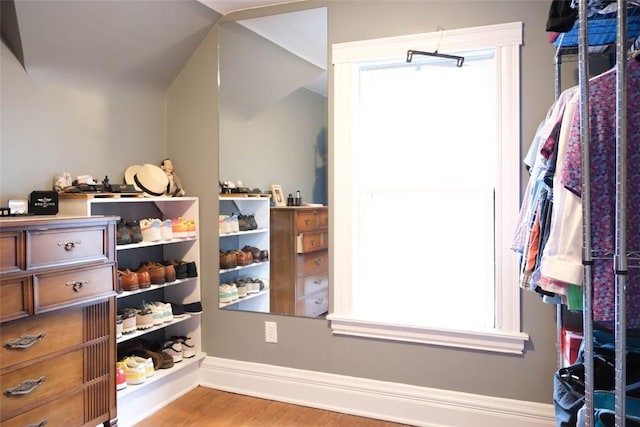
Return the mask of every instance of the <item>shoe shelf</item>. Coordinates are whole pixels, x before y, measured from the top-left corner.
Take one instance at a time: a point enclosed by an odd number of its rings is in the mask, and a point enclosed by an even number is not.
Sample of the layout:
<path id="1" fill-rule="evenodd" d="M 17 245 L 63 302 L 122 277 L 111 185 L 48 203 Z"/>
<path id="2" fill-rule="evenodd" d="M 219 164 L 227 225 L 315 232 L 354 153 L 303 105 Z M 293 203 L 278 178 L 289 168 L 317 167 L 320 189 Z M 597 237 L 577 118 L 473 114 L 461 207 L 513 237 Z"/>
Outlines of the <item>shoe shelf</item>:
<path id="1" fill-rule="evenodd" d="M 197 197 L 163 197 L 155 198 L 138 197 L 134 198 L 119 198 L 61 199 L 59 203 L 59 213 L 63 215 L 81 216 L 114 215 L 127 222 L 146 218 L 195 220 L 196 228 L 195 237 L 184 238 L 153 242 L 142 242 L 133 244 L 116 246 L 117 265 L 119 270 L 129 269 L 135 271 L 145 262 L 180 261 L 195 262 L 196 268 L 200 271 L 199 231 L 199 201 Z M 184 316 L 174 318 L 171 322 L 126 334 L 115 341 L 117 345 L 143 336 L 157 340 L 167 340 L 173 335 L 190 337 L 194 345 L 197 356 L 176 364 L 176 367 L 157 371 L 155 375 L 140 385 L 130 385 L 123 390 L 117 392 L 119 407 L 121 404 L 125 419 L 129 410 L 140 406 L 149 399 L 158 402 L 177 397 L 183 387 L 198 386 L 198 380 L 192 369 L 185 372 L 182 367 L 201 361 L 206 355 L 202 353 L 201 314 L 185 312 Z M 200 301 L 200 277 L 190 277 L 133 291 L 125 291 L 118 295 L 116 300 L 118 312 L 125 308 L 138 308 L 144 301 L 148 302 L 159 301 L 185 305 Z M 167 392 L 167 381 L 175 382 L 181 387 L 170 387 Z M 134 393 L 135 390 L 144 390 L 144 393 Z M 162 383 L 156 381 L 162 378 L 167 378 Z"/>
<path id="2" fill-rule="evenodd" d="M 187 283 L 191 283 L 195 282 L 196 278 L 176 279 L 174 282 L 170 282 L 162 284 L 153 284 L 149 287 L 145 288 L 141 288 L 133 291 L 124 291 L 120 294 L 116 295 L 118 299 L 122 298 L 126 298 L 134 295 L 153 291 L 159 289 L 167 288 L 168 287 Z"/>
<path id="3" fill-rule="evenodd" d="M 116 248 L 118 251 L 130 249 L 136 249 L 145 247 L 156 246 L 162 246 L 170 244 L 180 243 L 187 242 L 192 242 L 198 240 L 195 238 L 186 238 L 184 239 L 174 239 L 165 241 L 147 242 L 142 242 L 130 244 L 121 245 L 117 245 Z"/>
<path id="4" fill-rule="evenodd" d="M 177 324 L 185 321 L 189 319 L 193 316 L 198 316 L 195 314 L 185 314 L 179 318 L 175 318 L 170 322 L 166 322 L 161 325 L 152 326 L 152 327 L 144 329 L 139 329 L 133 332 L 125 334 L 121 337 L 116 340 L 117 344 L 131 340 L 137 338 L 155 331 L 162 330 L 168 327 L 168 326 Z"/>
<path id="5" fill-rule="evenodd" d="M 127 387 L 121 390 L 117 391 L 117 399 L 119 400 L 129 396 L 141 390 L 148 390 L 153 383 L 157 382 L 186 368 L 201 361 L 206 357 L 206 353 L 200 352 L 193 357 L 184 359 L 181 361 L 174 364 L 171 368 L 165 369 L 161 369 L 154 371 L 154 376 L 146 378 L 144 383 L 136 385 L 127 385 Z"/>
<path id="6" fill-rule="evenodd" d="M 240 236 L 253 234 L 268 233 L 269 231 L 268 229 L 262 228 L 257 228 L 259 229 L 243 231 L 229 233 L 221 234 L 220 237 L 221 238 L 237 236 Z"/>
<path id="7" fill-rule="evenodd" d="M 261 266 L 268 265 L 268 261 L 264 261 L 266 262 L 261 262 L 249 264 L 245 266 L 238 266 L 233 268 L 225 269 L 220 269 L 219 272 L 220 275 L 227 273 L 257 268 Z M 265 277 L 266 278 L 269 276 Z"/>
<path id="8" fill-rule="evenodd" d="M 248 295 L 242 298 L 226 303 L 221 303 L 219 304 L 219 308 L 227 307 L 230 306 L 243 303 L 253 299 L 255 298 L 259 298 L 270 293 L 268 288 L 257 293 L 252 294 L 248 294 Z"/>
<path id="9" fill-rule="evenodd" d="M 242 249 L 247 246 L 269 251 L 270 247 L 270 198 L 260 197 L 232 197 L 220 196 L 219 201 L 219 215 L 254 215 L 257 225 L 257 229 L 227 233 L 220 233 L 219 238 L 219 249 L 225 252 Z M 230 284 L 244 276 L 250 276 L 270 280 L 270 261 L 266 260 L 261 262 L 254 262 L 250 264 L 226 269 L 219 269 L 218 285 L 225 283 Z M 261 292 L 249 295 L 241 299 L 228 303 L 219 304 L 220 308 L 232 310 L 247 310 L 261 312 L 270 312 L 270 291 L 266 289 Z M 248 304 L 241 304 L 247 301 L 252 301 Z"/>

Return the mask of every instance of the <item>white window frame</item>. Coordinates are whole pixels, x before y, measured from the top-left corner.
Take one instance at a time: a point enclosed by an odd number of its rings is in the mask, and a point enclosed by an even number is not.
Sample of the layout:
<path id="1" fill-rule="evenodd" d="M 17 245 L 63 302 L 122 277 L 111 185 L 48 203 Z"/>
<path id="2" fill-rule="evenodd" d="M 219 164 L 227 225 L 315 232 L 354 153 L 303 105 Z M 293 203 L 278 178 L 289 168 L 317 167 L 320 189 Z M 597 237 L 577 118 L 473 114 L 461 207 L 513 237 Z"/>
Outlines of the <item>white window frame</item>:
<path id="1" fill-rule="evenodd" d="M 529 336 L 520 329 L 520 289 L 518 285 L 518 259 L 509 249 L 509 244 L 516 222 L 519 209 L 520 179 L 520 48 L 523 30 L 522 21 L 480 27 L 336 44 L 331 47 L 334 70 L 333 123 L 333 137 L 330 146 L 330 186 L 333 197 L 330 204 L 331 214 L 330 228 L 332 245 L 331 258 L 332 307 L 328 317 L 333 334 L 345 335 L 491 351 L 505 353 L 522 354 Z M 408 50 L 437 51 L 444 53 L 488 48 L 495 49 L 498 87 L 497 115 L 500 119 L 496 133 L 501 150 L 498 154 L 497 164 L 502 165 L 498 179 L 504 191 L 496 192 L 496 302 L 496 323 L 493 329 L 476 331 L 454 330 L 378 322 L 356 317 L 352 311 L 353 295 L 352 287 L 355 243 L 352 231 L 355 225 L 356 199 L 352 186 L 352 138 L 356 128 L 353 121 L 356 116 L 359 64 L 374 61 L 402 59 Z"/>

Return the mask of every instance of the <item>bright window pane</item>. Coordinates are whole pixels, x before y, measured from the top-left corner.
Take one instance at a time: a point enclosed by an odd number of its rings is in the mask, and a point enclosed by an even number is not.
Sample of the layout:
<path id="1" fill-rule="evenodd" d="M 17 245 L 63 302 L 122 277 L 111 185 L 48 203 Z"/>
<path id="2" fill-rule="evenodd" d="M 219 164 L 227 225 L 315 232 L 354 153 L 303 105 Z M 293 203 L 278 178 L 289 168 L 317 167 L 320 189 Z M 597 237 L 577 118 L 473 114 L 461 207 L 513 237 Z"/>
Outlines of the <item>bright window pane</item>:
<path id="1" fill-rule="evenodd" d="M 459 329 L 485 329 L 494 327 L 495 250 L 494 245 L 494 197 L 496 186 L 496 104 L 495 65 L 492 51 L 461 52 L 466 58 L 463 68 L 439 59 L 414 59 L 413 63 L 369 64 L 359 69 L 359 124 L 354 149 L 355 183 L 361 229 L 355 239 L 357 246 L 353 311 L 362 317 L 417 325 Z"/>

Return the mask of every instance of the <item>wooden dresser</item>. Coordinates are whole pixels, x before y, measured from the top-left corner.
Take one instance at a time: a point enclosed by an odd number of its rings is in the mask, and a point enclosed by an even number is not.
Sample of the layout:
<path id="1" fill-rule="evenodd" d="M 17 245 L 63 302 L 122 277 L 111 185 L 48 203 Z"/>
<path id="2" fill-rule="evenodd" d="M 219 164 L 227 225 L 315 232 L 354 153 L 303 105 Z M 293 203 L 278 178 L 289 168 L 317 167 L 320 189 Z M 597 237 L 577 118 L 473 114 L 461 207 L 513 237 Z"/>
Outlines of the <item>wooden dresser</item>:
<path id="1" fill-rule="evenodd" d="M 0 369 L 0 423 L 3 427 L 24 426 L 89 426 L 117 424 L 115 373 L 115 299 L 116 291 L 115 230 L 117 217 L 84 217 L 32 216 L 0 219 Z"/>
<path id="2" fill-rule="evenodd" d="M 270 222 L 270 309 L 272 313 L 315 317 L 325 314 L 328 308 L 328 207 L 278 207 L 271 209 Z"/>

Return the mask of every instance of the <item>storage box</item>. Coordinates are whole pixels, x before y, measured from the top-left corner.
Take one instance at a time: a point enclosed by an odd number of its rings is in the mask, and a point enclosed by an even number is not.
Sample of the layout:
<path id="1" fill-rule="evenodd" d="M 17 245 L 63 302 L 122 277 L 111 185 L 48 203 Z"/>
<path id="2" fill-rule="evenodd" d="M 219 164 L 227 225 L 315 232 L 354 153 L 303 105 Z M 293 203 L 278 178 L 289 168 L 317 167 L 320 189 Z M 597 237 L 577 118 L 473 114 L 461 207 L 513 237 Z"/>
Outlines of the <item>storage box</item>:
<path id="1" fill-rule="evenodd" d="M 581 331 L 574 330 L 567 328 L 562 328 L 562 352 L 565 366 L 567 366 L 575 364 L 579 349 L 583 339 L 583 335 Z"/>
<path id="2" fill-rule="evenodd" d="M 57 215 L 59 206 L 58 197 L 58 193 L 54 191 L 32 191 L 29 200 L 29 213 L 36 215 Z"/>

